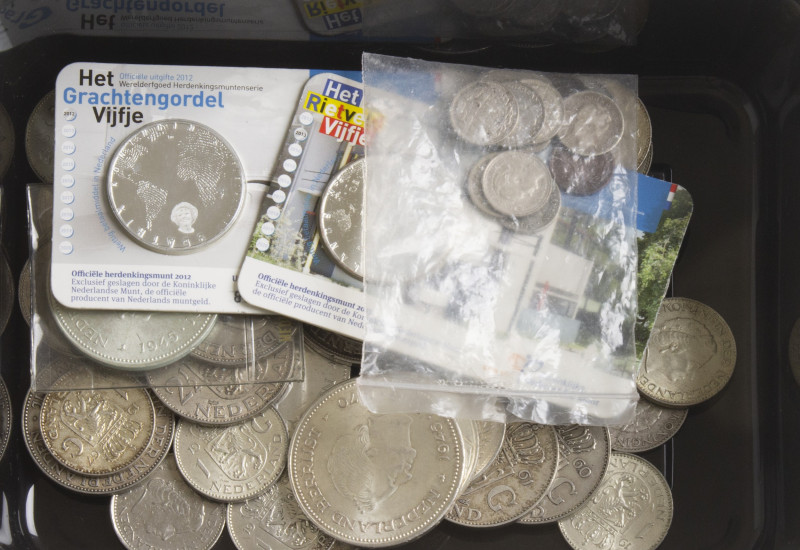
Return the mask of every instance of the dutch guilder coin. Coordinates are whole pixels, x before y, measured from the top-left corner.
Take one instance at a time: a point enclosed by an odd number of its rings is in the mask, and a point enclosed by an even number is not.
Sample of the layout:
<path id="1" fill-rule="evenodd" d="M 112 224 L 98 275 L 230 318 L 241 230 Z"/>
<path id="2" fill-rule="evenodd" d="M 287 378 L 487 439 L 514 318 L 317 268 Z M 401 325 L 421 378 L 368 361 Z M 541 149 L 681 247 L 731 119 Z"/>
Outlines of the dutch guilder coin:
<path id="1" fill-rule="evenodd" d="M 483 175 L 487 165 L 497 154 L 493 153 L 481 157 L 470 169 L 467 176 L 466 185 L 467 194 L 472 204 L 480 211 L 492 217 L 503 217 L 503 215 L 493 208 L 486 198 L 483 189 Z"/>
<path id="2" fill-rule="evenodd" d="M 10 116 L 1 103 L 0 106 L 0 179 L 6 173 L 12 161 L 14 152 L 15 138 L 13 125 Z"/>
<path id="3" fill-rule="evenodd" d="M 10 436 L 12 423 L 12 411 L 10 397 L 6 385 L 2 378 L 0 378 L 0 460 L 1 460 L 7 447 Z"/>
<path id="4" fill-rule="evenodd" d="M 225 366 L 203 362 L 189 356 L 163 368 L 147 373 L 147 379 L 158 399 L 178 415 L 199 424 L 214 426 L 229 425 L 252 418 L 278 399 L 287 389 L 287 382 L 268 383 L 264 381 L 282 372 L 290 372 L 298 358 L 293 343 L 288 343 L 269 356 L 263 356 L 249 365 Z"/>
<path id="5" fill-rule="evenodd" d="M 217 240 L 232 227 L 244 204 L 246 182 L 241 164 L 231 146 L 210 128 L 188 120 L 166 120 L 145 125 L 128 137 L 117 149 L 109 165 L 107 180 L 107 191 L 111 209 L 121 226 L 134 241 L 147 248 L 164 254 L 177 254 L 193 252 Z"/>
<path id="6" fill-rule="evenodd" d="M 31 320 L 31 311 L 32 307 L 31 296 L 31 262 L 29 258 L 25 263 L 21 271 L 18 282 L 18 304 L 23 317 L 26 323 L 30 326 Z"/>
<path id="7" fill-rule="evenodd" d="M 642 366 L 637 381 L 638 388 L 642 395 L 661 405 L 673 407 L 687 407 L 710 399 L 724 387 L 732 376 L 736 361 L 736 346 L 732 332 L 721 316 L 711 308 L 694 300 L 683 298 L 666 298 L 659 308 L 646 350 Z"/>
<path id="8" fill-rule="evenodd" d="M 155 429 L 146 451 L 126 469 L 120 472 L 103 476 L 87 476 L 76 473 L 66 468 L 53 458 L 43 440 L 40 425 L 40 413 L 45 394 L 41 393 L 28 392 L 23 409 L 22 425 L 24 440 L 29 453 L 42 472 L 55 482 L 66 488 L 80 493 L 104 495 L 120 492 L 144 480 L 164 458 L 172 444 L 175 422 L 173 414 L 165 407 L 159 403 L 155 402 Z"/>
<path id="9" fill-rule="evenodd" d="M 55 91 L 51 89 L 37 104 L 27 122 L 25 136 L 25 148 L 28 161 L 35 174 L 45 183 L 53 183 L 54 173 L 55 114 Z"/>
<path id="10" fill-rule="evenodd" d="M 3 333 L 8 323 L 14 304 L 14 278 L 4 249 L 0 249 L 0 334 Z"/>
<path id="11" fill-rule="evenodd" d="M 479 421 L 475 421 L 475 427 L 477 434 L 478 445 L 477 448 L 477 461 L 470 481 L 474 480 L 484 473 L 491 465 L 500 453 L 504 440 L 506 424 L 501 422 Z"/>
<path id="12" fill-rule="evenodd" d="M 652 165 L 653 157 L 653 146 L 652 141 L 641 164 L 637 168 L 637 172 L 644 174 L 648 174 Z"/>
<path id="13" fill-rule="evenodd" d="M 559 521 L 559 527 L 566 541 L 576 550 L 585 550 L 597 548 L 626 548 L 632 550 L 652 550 L 658 547 L 666 535 L 672 520 L 673 504 L 670 488 L 661 473 L 647 461 L 635 455 L 613 452 L 606 473 L 593 497 L 574 514 Z"/>
<path id="14" fill-rule="evenodd" d="M 118 373 L 94 371 L 84 367 L 77 367 L 59 378 L 44 399 L 41 407 L 40 422 L 42 437 L 47 448 L 55 459 L 66 467 L 80 474 L 90 476 L 104 476 L 122 471 L 135 462 L 147 449 L 155 429 L 155 408 L 149 393 L 144 389 L 135 387 L 136 381 L 129 376 Z M 117 391 L 118 386 L 126 389 Z"/>
<path id="15" fill-rule="evenodd" d="M 547 142 L 555 136 L 562 125 L 564 113 L 563 100 L 561 95 L 549 82 L 542 78 L 535 78 L 527 77 L 521 80 L 521 83 L 533 89 L 542 101 L 544 109 L 544 117 L 542 125 L 538 132 L 534 136 L 533 141 L 538 144 Z"/>
<path id="16" fill-rule="evenodd" d="M 555 477 L 558 461 L 558 444 L 554 427 L 527 422 L 507 424 L 503 447 L 498 456 L 485 473 L 476 479 L 459 495 L 446 517 L 449 521 L 463 525 L 477 527 L 493 527 L 513 522 L 529 512 L 545 495 Z"/>
<path id="17" fill-rule="evenodd" d="M 637 172 L 643 172 L 642 168 L 644 168 L 649 153 L 652 160 L 652 127 L 650 118 L 645 106 L 640 98 L 636 97 L 636 115 L 637 127 L 636 132 Z"/>
<path id="18" fill-rule="evenodd" d="M 223 365 L 242 365 L 246 363 L 271 354 L 291 341 L 300 323 L 282 316 L 274 315 L 253 316 L 249 315 L 219 315 L 209 334 L 190 352 L 194 357 L 212 363 Z"/>
<path id="19" fill-rule="evenodd" d="M 363 240 L 363 211 L 365 167 L 365 159 L 360 159 L 348 164 L 333 176 L 327 185 L 321 199 L 319 209 L 319 225 L 321 237 L 325 247 L 338 266 L 350 275 L 359 280 L 364 279 Z"/>
<path id="20" fill-rule="evenodd" d="M 517 81 L 507 81 L 501 83 L 515 98 L 518 109 L 518 115 L 517 122 L 511 132 L 500 141 L 498 145 L 509 148 L 522 147 L 536 143 L 537 136 L 542 127 L 545 118 L 543 102 L 534 88 Z"/>
<path id="21" fill-rule="evenodd" d="M 621 426 L 610 427 L 612 449 L 616 451 L 637 453 L 642 452 L 658 447 L 673 437 L 683 424 L 688 414 L 688 408 L 679 409 L 662 407 L 642 398 L 636 405 L 635 417 L 628 424 Z"/>
<path id="22" fill-rule="evenodd" d="M 464 474 L 464 452 L 458 428 L 452 419 L 428 414 L 373 414 L 361 403 L 355 379 L 334 386 L 313 405 L 300 421 L 290 445 L 288 466 L 291 484 L 302 510 L 321 530 L 338 539 L 357 546 L 379 547 L 399 544 L 414 539 L 433 527 L 452 505 Z"/>
<path id="23" fill-rule="evenodd" d="M 144 482 L 122 493 L 114 495 L 111 500 L 111 515 L 115 531 L 121 542 L 130 550 L 170 550 L 179 549 L 208 550 L 217 542 L 225 527 L 226 506 L 222 503 L 211 502 L 199 495 L 184 481 L 179 472 L 173 455 L 169 455 Z"/>
<path id="24" fill-rule="evenodd" d="M 599 155 L 611 151 L 620 141 L 623 135 L 624 123 L 622 112 L 612 99 L 605 95 L 592 91 L 581 91 L 568 96 L 564 100 L 564 124 L 558 134 L 560 141 L 573 152 L 582 155 Z"/>
<path id="25" fill-rule="evenodd" d="M 557 473 L 544 498 L 527 514 L 520 519 L 519 523 L 534 524 L 554 522 L 572 513 L 585 503 L 597 489 L 607 469 L 611 453 L 610 439 L 607 428 L 576 425 L 556 426 L 559 449 L 559 461 Z"/>
<path id="26" fill-rule="evenodd" d="M 259 548 L 274 550 L 328 550 L 333 546 L 334 539 L 319 530 L 303 512 L 298 504 L 289 482 L 288 473 L 284 472 L 279 478 L 276 483 L 272 485 L 260 496 L 244 502 L 228 504 L 227 517 L 227 527 L 232 539 L 239 550 L 247 550 Z"/>
<path id="27" fill-rule="evenodd" d="M 363 343 L 361 341 L 354 339 L 311 325 L 305 324 L 303 327 L 303 333 L 307 344 L 318 353 L 324 357 L 337 362 L 348 364 L 361 364 Z"/>
<path id="28" fill-rule="evenodd" d="M 559 189 L 567 194 L 582 196 L 595 194 L 602 190 L 611 180 L 614 170 L 614 156 L 610 153 L 586 156 L 576 154 L 563 147 L 555 147 L 549 160 L 549 166 L 554 180 Z"/>
<path id="29" fill-rule="evenodd" d="M 519 112 L 517 101 L 511 92 L 497 82 L 479 81 L 470 84 L 461 89 L 454 97 L 449 108 L 449 114 L 451 125 L 458 136 L 471 144 L 482 146 L 495 145 L 499 143 L 513 131 L 517 123 Z"/>
<path id="30" fill-rule="evenodd" d="M 282 420 L 273 407 L 269 407 L 253 418 L 237 424 L 221 427 L 207 427 L 184 420 L 180 420 L 176 431 L 174 451 L 180 472 L 189 484 L 198 492 L 214 500 L 226 502 L 238 502 L 253 498 L 264 492 L 279 477 L 285 466 L 289 442 L 286 428 Z"/>
<path id="31" fill-rule="evenodd" d="M 64 307 L 48 292 L 50 307 L 57 326 L 75 347 L 89 357 L 105 365 L 124 370 L 145 370 L 167 365 L 185 356 L 205 338 L 214 325 L 216 314 L 194 313 L 81 310 Z"/>
<path id="32" fill-rule="evenodd" d="M 551 174 L 545 163 L 534 154 L 518 151 L 507 151 L 499 154 L 489 161 L 483 173 L 483 190 L 488 203 L 496 210 L 504 215 L 518 217 L 532 215 L 546 204 L 553 186 Z"/>
<path id="33" fill-rule="evenodd" d="M 504 227 L 517 233 L 528 235 L 532 235 L 540 231 L 554 222 L 560 212 L 561 202 L 561 193 L 555 185 L 552 185 L 548 198 L 544 206 L 532 215 L 514 218 L 508 217 L 501 218 L 500 222 Z"/>

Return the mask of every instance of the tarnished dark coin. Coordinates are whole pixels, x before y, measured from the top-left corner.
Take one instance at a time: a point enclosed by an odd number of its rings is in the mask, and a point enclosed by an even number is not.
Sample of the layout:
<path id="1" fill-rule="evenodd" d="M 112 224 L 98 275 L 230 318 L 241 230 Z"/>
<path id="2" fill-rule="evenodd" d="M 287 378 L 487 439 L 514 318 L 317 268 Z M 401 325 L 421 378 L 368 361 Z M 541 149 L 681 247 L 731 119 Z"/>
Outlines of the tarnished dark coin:
<path id="1" fill-rule="evenodd" d="M 635 455 L 613 452 L 607 471 L 593 497 L 573 515 L 559 520 L 559 527 L 564 537 L 574 550 L 586 550 L 600 548 L 624 548 L 639 550 L 653 550 L 658 547 L 666 535 L 673 517 L 673 502 L 670 488 L 661 473 L 647 461 Z"/>
<path id="2" fill-rule="evenodd" d="M 659 404 L 670 407 L 688 407 L 710 399 L 725 386 L 733 374 L 736 361 L 736 344 L 731 330 L 720 315 L 710 307 L 694 300 L 683 298 L 665 298 L 659 308 L 645 353 L 643 362 L 637 381 L 637 387 L 642 395 Z"/>
<path id="3" fill-rule="evenodd" d="M 587 156 L 575 154 L 562 147 L 557 147 L 553 151 L 549 161 L 549 166 L 556 184 L 566 194 L 582 196 L 595 194 L 601 190 L 610 182 L 614 172 L 614 155 L 609 153 Z"/>
<path id="4" fill-rule="evenodd" d="M 25 136 L 25 148 L 28 161 L 35 174 L 44 182 L 52 184 L 54 177 L 55 114 L 55 91 L 51 89 L 37 104 L 27 122 Z"/>
<path id="5" fill-rule="evenodd" d="M 683 424 L 688 414 L 688 408 L 680 409 L 662 407 L 642 398 L 636 405 L 636 412 L 633 420 L 624 426 L 610 427 L 612 449 L 616 451 L 637 453 L 646 451 L 659 446 L 671 439 Z"/>
<path id="6" fill-rule="evenodd" d="M 148 249 L 167 254 L 178 254 L 194 252 L 219 239 L 233 226 L 244 205 L 246 183 L 242 166 L 232 147 L 218 134 L 206 126 L 188 120 L 165 120 L 142 126 L 126 139 L 117 149 L 109 165 L 107 179 L 108 198 L 111 209 L 120 225 L 132 239 Z"/>
<path id="7" fill-rule="evenodd" d="M 10 436 L 12 423 L 12 410 L 10 398 L 6 385 L 2 378 L 0 378 L 0 461 L 5 453 Z"/>
<path id="8" fill-rule="evenodd" d="M 449 109 L 450 122 L 457 135 L 464 140 L 475 145 L 485 146 L 498 144 L 511 133 L 516 126 L 519 114 L 519 109 L 514 95 L 499 83 L 486 81 L 478 81 L 470 84 L 461 89 L 453 99 Z"/>
<path id="9" fill-rule="evenodd" d="M 130 550 L 171 550 L 176 549 L 209 550 L 217 541 L 225 528 L 226 504 L 212 502 L 204 498 L 196 492 L 184 481 L 179 472 L 173 455 L 169 455 L 151 474 L 146 481 L 124 492 L 114 495 L 111 500 L 111 515 L 114 529 L 121 542 Z"/>
<path id="10" fill-rule="evenodd" d="M 624 121 L 622 113 L 619 108 L 612 99 L 605 95 L 594 91 L 581 91 L 568 96 L 564 100 L 564 124 L 558 135 L 561 142 L 572 151 L 580 155 L 599 155 L 611 151 L 621 140 L 624 130 Z"/>
<path id="11" fill-rule="evenodd" d="M 42 403 L 46 394 L 40 393 L 28 392 L 23 408 L 22 427 L 25 444 L 32 458 L 43 473 L 58 484 L 71 490 L 86 494 L 107 495 L 122 491 L 139 483 L 147 477 L 165 457 L 172 443 L 175 426 L 174 416 L 169 410 L 158 402 L 154 402 L 156 423 L 154 433 L 145 452 L 126 469 L 118 473 L 102 476 L 87 476 L 76 473 L 64 467 L 50 454 L 43 440 L 40 425 L 40 415 Z"/>
<path id="12" fill-rule="evenodd" d="M 211 426 L 228 425 L 244 421 L 260 413 L 284 394 L 288 388 L 287 382 L 263 383 L 280 372 L 290 372 L 294 367 L 294 362 L 299 360 L 294 344 L 288 343 L 269 356 L 263 356 L 251 364 L 236 366 L 226 366 L 204 362 L 189 356 L 161 369 L 148 372 L 147 379 L 157 397 L 176 414 L 197 423 Z"/>
<path id="13" fill-rule="evenodd" d="M 208 362 L 223 365 L 241 365 L 271 354 L 291 341 L 299 326 L 297 322 L 282 316 L 274 315 L 255 316 L 251 315 L 218 315 L 216 322 L 206 337 L 191 351 L 191 355 Z"/>
<path id="14" fill-rule="evenodd" d="M 342 268 L 345 272 L 359 280 L 364 279 L 363 239 L 363 214 L 365 163 L 363 158 L 348 164 L 341 170 L 332 176 L 321 198 L 319 209 L 319 224 L 321 237 L 325 247 L 338 266 Z"/>
<path id="15" fill-rule="evenodd" d="M 556 433 L 552 426 L 546 426 L 528 422 L 507 424 L 503 448 L 491 466 L 459 495 L 446 517 L 449 521 L 463 525 L 477 527 L 494 527 L 515 521 L 527 513 L 543 498 L 555 477 L 558 463 L 558 447 Z"/>
<path id="16" fill-rule="evenodd" d="M 306 343 L 319 354 L 326 358 L 339 362 L 347 364 L 360 364 L 362 359 L 362 354 L 363 342 L 311 325 L 306 324 L 302 326 Z"/>
<path id="17" fill-rule="evenodd" d="M 15 137 L 13 125 L 10 116 L 1 103 L 0 106 L 0 179 L 6 173 L 12 161 L 15 145 Z"/>

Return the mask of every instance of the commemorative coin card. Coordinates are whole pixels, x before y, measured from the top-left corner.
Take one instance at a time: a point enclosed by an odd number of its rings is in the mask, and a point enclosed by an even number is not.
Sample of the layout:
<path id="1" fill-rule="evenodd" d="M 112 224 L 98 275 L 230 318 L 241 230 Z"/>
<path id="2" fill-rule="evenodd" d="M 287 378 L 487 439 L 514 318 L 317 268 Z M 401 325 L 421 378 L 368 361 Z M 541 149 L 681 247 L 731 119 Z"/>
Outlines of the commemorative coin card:
<path id="1" fill-rule="evenodd" d="M 308 70 L 74 63 L 64 68 L 57 79 L 53 211 L 52 288 L 56 300 L 69 308 L 111 310 L 147 310 L 231 313 L 250 313 L 260 311 L 243 302 L 236 290 L 237 275 L 271 177 L 301 90 L 312 73 Z"/>

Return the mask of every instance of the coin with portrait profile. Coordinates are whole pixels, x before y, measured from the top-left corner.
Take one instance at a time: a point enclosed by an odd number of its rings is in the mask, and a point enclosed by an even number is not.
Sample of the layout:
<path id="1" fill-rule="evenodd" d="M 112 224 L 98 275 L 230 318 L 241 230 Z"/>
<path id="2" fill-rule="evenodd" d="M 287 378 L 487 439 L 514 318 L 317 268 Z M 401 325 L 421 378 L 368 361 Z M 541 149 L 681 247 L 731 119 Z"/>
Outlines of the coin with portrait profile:
<path id="1" fill-rule="evenodd" d="M 303 511 L 320 530 L 338 539 L 356 546 L 379 547 L 395 545 L 415 539 L 435 526 L 453 503 L 465 473 L 464 449 L 458 427 L 452 419 L 425 413 L 391 414 L 374 414 L 361 402 L 356 379 L 333 386 L 314 403 L 302 418 L 293 437 L 289 452 L 288 470 L 293 490 Z"/>
<path id="2" fill-rule="evenodd" d="M 669 407 L 688 407 L 706 401 L 718 393 L 727 383 L 733 374 L 736 361 L 736 344 L 731 330 L 723 318 L 709 306 L 688 298 L 665 298 L 662 303 L 654 323 L 637 380 L 637 387 L 643 396 L 659 404 Z"/>
<path id="3" fill-rule="evenodd" d="M 246 183 L 243 168 L 232 146 L 212 129 L 196 122 L 175 119 L 155 122 L 143 126 L 125 139 L 117 149 L 109 165 L 107 179 L 107 195 L 112 212 L 121 226 L 135 242 L 148 249 L 165 254 L 181 254 L 194 252 L 218 240 L 231 228 L 243 209 Z"/>

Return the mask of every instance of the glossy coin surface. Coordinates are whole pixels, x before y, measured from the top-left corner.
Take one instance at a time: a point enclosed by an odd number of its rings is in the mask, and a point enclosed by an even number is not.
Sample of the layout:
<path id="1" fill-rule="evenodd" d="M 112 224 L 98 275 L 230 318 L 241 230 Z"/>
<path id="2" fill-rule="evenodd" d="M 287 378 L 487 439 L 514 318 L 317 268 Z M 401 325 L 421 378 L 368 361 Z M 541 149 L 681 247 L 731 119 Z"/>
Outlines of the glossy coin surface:
<path id="1" fill-rule="evenodd" d="M 31 318 L 31 310 L 32 306 L 31 299 L 31 264 L 30 259 L 27 259 L 21 271 L 18 283 L 18 302 L 20 310 L 26 323 L 30 326 Z"/>
<path id="2" fill-rule="evenodd" d="M 339 267 L 358 280 L 363 280 L 363 200 L 365 168 L 364 159 L 359 159 L 347 165 L 333 176 L 327 185 L 320 201 L 319 214 L 320 233 L 325 247 Z"/>
<path id="3" fill-rule="evenodd" d="M 589 91 L 581 91 L 566 97 L 564 101 L 564 124 L 559 132 L 559 137 L 562 143 L 572 151 L 580 155 L 598 155 L 609 152 L 618 144 L 622 137 L 624 129 L 623 114 L 611 98 L 597 92 Z"/>
<path id="4" fill-rule="evenodd" d="M 458 497 L 446 517 L 451 522 L 474 527 L 491 527 L 506 524 L 517 520 L 531 510 L 544 497 L 556 474 L 558 461 L 558 444 L 554 427 L 527 422 L 507 424 L 503 446 L 498 456 L 485 473 L 473 481 Z"/>
<path id="5" fill-rule="evenodd" d="M 325 358 L 307 345 L 304 351 L 305 369 L 304 380 L 287 383 L 287 389 L 275 406 L 278 412 L 286 424 L 290 438 L 293 434 L 297 424 L 310 405 L 323 393 L 333 386 L 350 378 L 351 371 L 350 366 Z"/>
<path id="6" fill-rule="evenodd" d="M 274 315 L 255 316 L 245 315 L 218 315 L 216 322 L 207 336 L 192 350 L 191 355 L 208 362 L 224 365 L 240 365 L 273 353 L 291 340 L 299 325 L 298 323 L 282 316 Z"/>
<path id="7" fill-rule="evenodd" d="M 636 453 L 646 451 L 658 447 L 673 437 L 683 424 L 688 414 L 688 408 L 680 409 L 662 407 L 642 398 L 636 405 L 635 417 L 631 422 L 623 426 L 609 428 L 612 444 L 612 449 L 616 451 Z"/>
<path id="8" fill-rule="evenodd" d="M 573 425 L 556 427 L 559 449 L 559 464 L 557 473 L 544 498 L 528 513 L 518 521 L 528 524 L 551 523 L 571 514 L 587 501 L 598 487 L 608 466 L 611 450 L 608 428 Z"/>
<path id="9" fill-rule="evenodd" d="M 694 300 L 683 298 L 667 298 L 662 303 L 657 314 L 637 381 L 638 389 L 645 397 L 665 406 L 686 407 L 706 401 L 715 395 L 727 384 L 733 373 L 736 361 L 736 346 L 732 332 L 721 316 L 711 308 Z"/>
<path id="10" fill-rule="evenodd" d="M 29 163 L 34 172 L 42 182 L 52 184 L 54 176 L 55 113 L 55 91 L 51 90 L 36 105 L 26 125 L 25 140 L 26 155 Z"/>
<path id="11" fill-rule="evenodd" d="M 361 363 L 363 342 L 311 325 L 307 324 L 303 326 L 303 331 L 306 343 L 318 353 L 324 357 L 340 363 L 348 364 Z"/>
<path id="12" fill-rule="evenodd" d="M 514 95 L 500 84 L 495 82 L 480 81 L 468 85 L 460 90 L 453 99 L 449 109 L 450 120 L 453 128 L 458 136 L 471 144 L 484 146 L 497 144 L 511 133 L 517 124 L 519 110 Z"/>
<path id="13" fill-rule="evenodd" d="M 258 414 L 284 394 L 288 386 L 286 382 L 266 383 L 261 381 L 273 378 L 278 372 L 290 372 L 294 362 L 299 360 L 292 343 L 281 348 L 272 355 L 263 357 L 253 364 L 234 367 L 207 363 L 188 356 L 166 367 L 148 373 L 147 379 L 157 397 L 174 412 L 184 418 L 203 425 L 229 425 L 249 419 Z"/>
<path id="14" fill-rule="evenodd" d="M 125 312 L 73 309 L 62 306 L 50 293 L 49 301 L 57 326 L 76 348 L 91 358 L 105 365 L 124 370 L 145 370 L 167 365 L 185 356 L 205 338 L 214 325 L 217 314 L 197 313 L 149 312 Z"/>
<path id="15" fill-rule="evenodd" d="M 10 398 L 6 385 L 2 378 L 0 378 L 0 460 L 2 460 L 10 437 L 12 422 L 12 410 Z"/>
<path id="16" fill-rule="evenodd" d="M 224 427 L 206 427 L 184 420 L 179 421 L 176 433 L 174 450 L 179 469 L 186 480 L 196 491 L 214 500 L 226 502 L 239 502 L 253 498 L 264 492 L 280 476 L 285 466 L 289 441 L 284 423 L 273 407 L 269 407 L 250 420 Z"/>
<path id="17" fill-rule="evenodd" d="M 475 421 L 478 443 L 478 454 L 474 472 L 471 481 L 477 478 L 485 472 L 495 460 L 499 454 L 503 444 L 506 425 L 500 422 Z"/>
<path id="18" fill-rule="evenodd" d="M 394 545 L 414 539 L 433 527 L 452 505 L 464 474 L 464 453 L 458 429 L 452 419 L 428 414 L 373 414 L 361 403 L 355 379 L 333 387 L 314 404 L 302 419 L 292 440 L 289 455 L 289 473 L 293 489 L 303 510 L 318 527 L 333 537 L 356 546 L 377 547 Z"/>
<path id="19" fill-rule="evenodd" d="M 516 151 L 509 151 L 497 155 L 488 162 L 483 174 L 483 190 L 487 200 L 493 208 L 504 215 L 520 217 L 533 214 L 544 206 L 549 198 L 553 183 L 550 171 L 543 161 L 533 154 Z"/>
<path id="20" fill-rule="evenodd" d="M 560 190 L 567 194 L 581 196 L 590 195 L 600 192 L 610 181 L 614 171 L 614 154 L 608 153 L 600 155 L 584 156 L 572 153 L 566 149 L 559 147 L 554 150 L 549 161 L 549 166 L 556 184 Z"/>
<path id="21" fill-rule="evenodd" d="M 613 452 L 605 475 L 593 497 L 574 514 L 559 521 L 559 527 L 568 544 L 576 550 L 584 550 L 600 548 L 626 548 L 632 550 L 653 550 L 658 547 L 665 537 L 671 523 L 673 514 L 673 502 L 670 489 L 661 473 L 647 461 L 635 455 Z"/>
<path id="22" fill-rule="evenodd" d="M 171 446 L 175 427 L 174 415 L 165 407 L 159 403 L 155 403 L 156 419 L 154 434 L 145 452 L 127 468 L 119 473 L 103 476 L 87 476 L 76 473 L 66 468 L 53 458 L 44 443 L 40 427 L 40 411 L 45 394 L 41 393 L 28 392 L 24 403 L 22 423 L 24 440 L 30 454 L 42 472 L 58 484 L 68 489 L 86 494 L 111 494 L 122 491 L 139 483 L 148 476 L 164 458 Z"/>
<path id="23" fill-rule="evenodd" d="M 246 184 L 242 167 L 232 147 L 208 127 L 187 120 L 169 120 L 144 125 L 120 145 L 110 163 L 107 180 L 109 202 L 115 217 L 131 238 L 146 248 L 166 254 L 177 254 L 193 252 L 215 241 L 228 231 L 238 217 L 244 203 Z"/>
<path id="24" fill-rule="evenodd" d="M 169 455 L 144 482 L 122 493 L 114 495 L 111 500 L 111 514 L 114 528 L 120 540 L 130 550 L 162 550 L 185 549 L 208 550 L 217 542 L 225 527 L 226 506 L 222 503 L 211 502 L 195 492 L 181 477 L 173 455 Z"/>
<path id="25" fill-rule="evenodd" d="M 13 125 L 10 116 L 1 103 L 0 106 L 0 179 L 6 173 L 12 161 L 15 145 L 15 137 Z"/>
<path id="26" fill-rule="evenodd" d="M 123 374 L 100 372 L 78 367 L 59 378 L 44 399 L 41 409 L 40 421 L 43 440 L 53 457 L 66 467 L 78 473 L 89 476 L 104 476 L 122 471 L 136 461 L 147 448 L 155 430 L 155 410 L 151 397 L 146 390 L 134 387 L 137 381 Z M 99 388 L 123 387 L 127 389 L 92 389 L 93 385 Z"/>
<path id="27" fill-rule="evenodd" d="M 279 478 L 276 483 L 272 485 L 260 496 L 242 503 L 228 504 L 227 519 L 228 530 L 238 550 L 260 549 L 279 550 L 329 550 L 334 543 L 334 539 L 320 531 L 303 512 L 298 504 L 290 485 L 288 473 L 284 472 Z"/>
<path id="28" fill-rule="evenodd" d="M 15 292 L 14 285 L 14 278 L 4 250 L 0 249 L 0 334 L 3 333 L 7 325 L 14 306 L 14 296 Z"/>
<path id="29" fill-rule="evenodd" d="M 504 217 L 499 220 L 503 226 L 517 233 L 528 235 L 532 235 L 537 233 L 555 221 L 560 211 L 561 205 L 561 194 L 559 190 L 556 186 L 551 186 L 550 194 L 544 207 L 540 209 L 532 215 L 514 218 Z"/>

